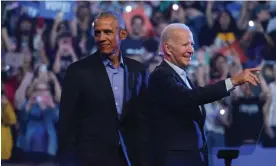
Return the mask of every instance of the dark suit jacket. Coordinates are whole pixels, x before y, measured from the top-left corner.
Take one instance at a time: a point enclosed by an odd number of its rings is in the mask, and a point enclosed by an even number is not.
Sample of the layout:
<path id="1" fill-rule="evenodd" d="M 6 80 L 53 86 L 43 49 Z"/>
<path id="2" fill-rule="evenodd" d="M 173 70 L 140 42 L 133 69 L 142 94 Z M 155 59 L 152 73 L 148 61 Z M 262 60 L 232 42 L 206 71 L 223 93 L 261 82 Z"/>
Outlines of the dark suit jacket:
<path id="1" fill-rule="evenodd" d="M 101 166 L 116 165 L 118 157 L 119 140 L 118 129 L 120 129 L 127 147 L 129 157 L 133 165 L 142 165 L 144 152 L 143 145 L 146 139 L 145 133 L 146 129 L 143 121 L 145 116 L 143 115 L 141 106 L 145 97 L 143 97 L 147 85 L 148 77 L 146 68 L 138 62 L 124 57 L 125 70 L 124 75 L 124 98 L 123 109 L 120 119 L 118 116 L 115 104 L 112 88 L 104 65 L 102 61 L 100 53 L 97 52 L 86 58 L 76 62 L 70 65 L 65 76 L 60 106 L 60 116 L 58 126 L 58 155 L 62 163 L 62 157 L 70 156 L 76 160 L 75 162 L 82 163 L 89 166 L 94 165 Z"/>
<path id="2" fill-rule="evenodd" d="M 159 166 L 166 165 L 168 154 L 174 151 L 179 151 L 193 153 L 198 156 L 201 149 L 206 145 L 204 139 L 203 128 L 205 117 L 205 113 L 201 114 L 199 107 L 201 105 L 215 101 L 229 95 L 226 88 L 225 81 L 221 81 L 214 84 L 203 87 L 196 87 L 190 82 L 193 90 L 189 89 L 179 75 L 164 61 L 151 73 L 149 80 L 148 93 L 148 100 L 147 107 L 148 105 L 147 115 L 148 115 L 151 152 L 152 165 L 157 165 Z M 190 157 L 186 159 L 189 160 Z"/>

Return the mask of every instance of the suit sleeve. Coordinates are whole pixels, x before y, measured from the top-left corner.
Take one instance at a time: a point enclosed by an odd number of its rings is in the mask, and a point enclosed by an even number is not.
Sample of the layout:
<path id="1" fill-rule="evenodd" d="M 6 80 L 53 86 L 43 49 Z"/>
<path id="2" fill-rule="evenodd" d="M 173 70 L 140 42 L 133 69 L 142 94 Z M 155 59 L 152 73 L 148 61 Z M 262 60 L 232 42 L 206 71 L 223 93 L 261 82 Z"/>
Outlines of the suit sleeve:
<path id="1" fill-rule="evenodd" d="M 226 88 L 225 81 L 220 81 L 214 84 L 211 84 L 204 87 L 198 87 L 192 90 L 184 86 L 178 81 L 176 79 L 172 74 L 168 74 L 157 72 L 152 74 L 149 80 L 149 90 L 151 95 L 150 98 L 151 101 L 154 101 L 168 108 L 176 110 L 180 110 L 182 112 L 188 111 L 194 109 L 189 109 L 189 107 L 195 108 L 194 107 L 213 102 L 222 98 L 230 95 Z M 186 112 L 189 113 L 191 112 Z"/>
<path id="2" fill-rule="evenodd" d="M 78 77 L 80 77 L 78 72 L 75 67 L 71 65 L 67 70 L 64 80 L 63 85 L 60 104 L 60 109 L 58 125 L 58 155 L 61 162 L 63 157 L 66 161 L 66 159 L 75 154 L 75 146 L 74 144 L 76 136 L 76 107 L 80 92 L 80 86 L 79 84 L 81 79 Z"/>

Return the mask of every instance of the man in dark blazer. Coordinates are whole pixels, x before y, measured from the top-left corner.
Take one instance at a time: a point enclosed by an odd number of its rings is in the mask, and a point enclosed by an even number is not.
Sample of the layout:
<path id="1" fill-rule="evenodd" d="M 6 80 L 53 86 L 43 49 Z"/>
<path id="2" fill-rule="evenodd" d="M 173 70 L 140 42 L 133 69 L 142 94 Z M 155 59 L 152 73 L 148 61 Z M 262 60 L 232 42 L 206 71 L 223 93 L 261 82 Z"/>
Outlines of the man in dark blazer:
<path id="1" fill-rule="evenodd" d="M 147 83 L 148 76 L 146 68 L 138 62 L 124 57 L 120 52 L 120 44 L 128 35 L 125 24 L 121 16 L 114 12 L 101 12 L 95 19 L 94 24 L 94 36 L 98 47 L 98 51 L 90 56 L 74 63 L 70 65 L 65 76 L 60 106 L 60 116 L 58 126 L 58 155 L 61 166 L 68 166 L 72 165 L 83 166 L 141 166 L 145 164 L 145 160 L 144 143 L 146 143 L 146 127 L 141 107 L 143 104 L 144 94 Z M 64 162 L 70 158 L 72 162 Z"/>
<path id="2" fill-rule="evenodd" d="M 185 24 L 175 23 L 167 26 L 164 30 L 161 37 L 160 46 L 162 52 L 164 56 L 164 60 L 151 74 L 149 78 L 148 93 L 147 114 L 149 125 L 149 133 L 151 156 L 151 166 L 201 166 L 209 164 L 204 159 L 204 148 L 206 147 L 205 138 L 203 132 L 203 128 L 205 117 L 203 105 L 207 103 L 213 102 L 229 95 L 232 90 L 238 85 L 245 83 L 250 83 L 256 86 L 259 82 L 258 78 L 251 72 L 256 72 L 260 69 L 248 69 L 231 78 L 203 87 L 195 87 L 187 76 L 186 68 L 190 63 L 194 51 L 193 47 L 194 43 L 192 33 Z"/>

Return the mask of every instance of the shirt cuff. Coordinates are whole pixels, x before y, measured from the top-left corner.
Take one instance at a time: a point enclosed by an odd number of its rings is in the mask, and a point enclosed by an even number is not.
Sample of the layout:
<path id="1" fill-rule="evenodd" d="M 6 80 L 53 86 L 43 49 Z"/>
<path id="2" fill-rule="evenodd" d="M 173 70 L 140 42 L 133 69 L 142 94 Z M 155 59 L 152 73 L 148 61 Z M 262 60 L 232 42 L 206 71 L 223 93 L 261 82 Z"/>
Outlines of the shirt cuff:
<path id="1" fill-rule="evenodd" d="M 234 90 L 235 88 L 232 83 L 231 79 L 229 78 L 225 80 L 225 83 L 227 92 Z"/>

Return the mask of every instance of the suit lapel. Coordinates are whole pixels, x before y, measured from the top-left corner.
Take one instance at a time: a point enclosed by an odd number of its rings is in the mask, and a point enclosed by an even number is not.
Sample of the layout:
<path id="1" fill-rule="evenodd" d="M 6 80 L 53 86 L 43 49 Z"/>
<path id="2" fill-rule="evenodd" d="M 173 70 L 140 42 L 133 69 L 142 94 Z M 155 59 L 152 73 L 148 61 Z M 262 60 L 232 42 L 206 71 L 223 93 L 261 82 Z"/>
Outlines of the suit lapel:
<path id="1" fill-rule="evenodd" d="M 174 76 L 178 81 L 178 82 L 182 82 L 180 83 L 187 88 L 188 88 L 188 87 L 184 81 L 183 80 L 173 68 L 164 60 L 163 61 L 161 64 L 161 66 L 162 66 L 169 69 L 173 74 Z"/>
<path id="2" fill-rule="evenodd" d="M 92 72 L 96 74 L 98 76 L 94 78 L 99 78 L 99 79 L 95 81 L 97 81 L 99 82 L 99 86 L 100 84 L 103 88 L 101 90 L 103 94 L 105 94 L 107 101 L 111 108 L 111 109 L 115 111 L 115 112 L 117 116 L 117 111 L 115 103 L 114 95 L 113 92 L 108 75 L 106 71 L 106 69 L 102 61 L 101 56 L 99 52 L 96 52 L 93 58 L 96 58 L 92 61 L 94 68 L 93 66 Z M 96 72 L 95 69 L 98 69 Z"/>
<path id="3" fill-rule="evenodd" d="M 160 65 L 167 68 L 171 70 L 175 76 L 175 78 L 177 78 L 179 82 L 181 82 L 183 86 L 186 86 L 184 87 L 189 88 L 185 82 L 183 80 L 177 73 L 174 69 L 170 67 L 170 65 L 166 63 L 167 62 L 163 60 L 162 64 Z M 196 87 L 195 86 L 189 78 L 188 76 L 187 79 L 189 83 L 192 88 L 192 89 L 196 90 Z M 205 120 L 205 113 L 206 115 L 205 111 L 204 106 L 200 106 L 202 109 L 202 115 L 204 116 L 202 116 Z"/>
<path id="4" fill-rule="evenodd" d="M 196 89 L 195 85 L 193 83 L 189 78 L 188 76 L 187 79 L 189 83 L 193 89 Z M 199 106 L 201 107 L 203 117 L 205 118 L 205 110 L 204 105 Z"/>
<path id="5" fill-rule="evenodd" d="M 124 68 L 124 94 L 123 107 L 120 119 L 121 123 L 122 122 L 126 116 L 128 108 L 129 100 L 130 100 L 132 96 L 132 92 L 134 77 L 134 72 L 133 74 L 132 69 L 130 65 L 128 65 L 128 59 L 126 58 L 122 59 L 124 60 L 125 67 Z"/>

